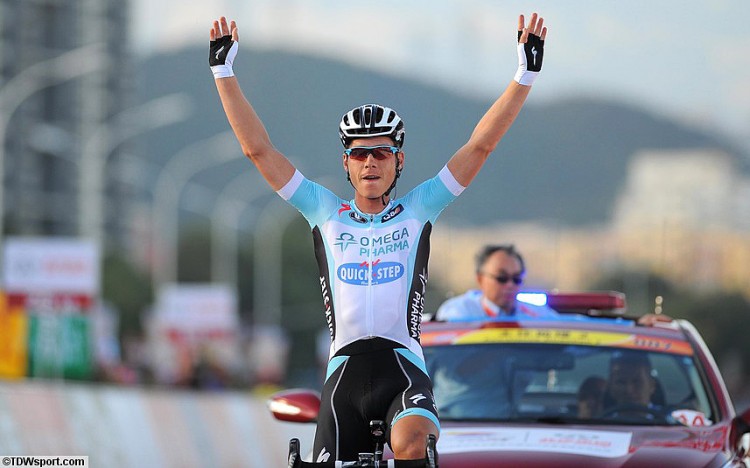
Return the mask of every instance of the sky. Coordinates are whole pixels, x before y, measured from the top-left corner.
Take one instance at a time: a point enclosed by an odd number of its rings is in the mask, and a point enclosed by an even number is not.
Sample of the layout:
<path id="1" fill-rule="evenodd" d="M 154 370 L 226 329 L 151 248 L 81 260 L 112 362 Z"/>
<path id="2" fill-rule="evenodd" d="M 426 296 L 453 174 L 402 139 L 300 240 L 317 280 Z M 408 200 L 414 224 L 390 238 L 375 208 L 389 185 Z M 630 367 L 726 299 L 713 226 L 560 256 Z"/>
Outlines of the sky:
<path id="1" fill-rule="evenodd" d="M 301 52 L 330 58 L 445 87 L 463 94 L 485 98 L 498 96 L 516 71 L 515 34 L 518 15 L 539 12 L 549 28 L 542 75 L 536 82 L 530 101 L 542 102 L 585 95 L 621 100 L 701 129 L 718 132 L 750 152 L 750 26 L 750 0 L 618 0 L 576 1 L 540 0 L 533 2 L 517 0 L 395 0 L 363 1 L 321 0 L 159 0 L 132 0 L 133 48 L 139 56 L 196 44 L 205 44 L 212 21 L 222 15 L 238 22 L 241 46 L 238 59 L 242 61 L 242 46 Z"/>

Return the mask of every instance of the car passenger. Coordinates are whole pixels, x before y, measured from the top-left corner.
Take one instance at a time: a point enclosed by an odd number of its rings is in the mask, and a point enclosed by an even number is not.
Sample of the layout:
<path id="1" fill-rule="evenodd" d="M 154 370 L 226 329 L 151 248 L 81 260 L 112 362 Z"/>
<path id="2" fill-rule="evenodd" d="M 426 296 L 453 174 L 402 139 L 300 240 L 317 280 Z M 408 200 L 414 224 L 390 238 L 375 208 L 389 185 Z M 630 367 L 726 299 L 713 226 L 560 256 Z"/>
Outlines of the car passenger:
<path id="1" fill-rule="evenodd" d="M 580 386 L 578 392 L 577 414 L 579 418 L 586 419 L 595 417 L 600 414 L 603 408 L 603 398 L 607 384 L 607 380 L 602 377 L 596 376 L 589 376 Z"/>
<path id="2" fill-rule="evenodd" d="M 535 374 L 525 369 L 515 368 L 512 359 L 498 361 L 498 356 L 492 347 L 479 347 L 463 347 L 460 352 L 451 353 L 432 363 L 433 367 L 433 379 L 436 389 L 435 398 L 442 417 L 487 420 L 499 420 L 511 417 L 516 403 Z M 489 400 L 492 404 L 488 405 Z"/>

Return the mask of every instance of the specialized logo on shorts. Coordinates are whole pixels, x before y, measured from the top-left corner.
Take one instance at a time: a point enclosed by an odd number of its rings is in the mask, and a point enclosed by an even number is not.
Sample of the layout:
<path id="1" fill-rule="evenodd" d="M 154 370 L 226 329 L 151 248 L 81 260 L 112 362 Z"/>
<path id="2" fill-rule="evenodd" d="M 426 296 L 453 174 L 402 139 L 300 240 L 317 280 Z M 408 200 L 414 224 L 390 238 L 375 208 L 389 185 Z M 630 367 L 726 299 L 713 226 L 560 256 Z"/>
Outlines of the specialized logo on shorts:
<path id="1" fill-rule="evenodd" d="M 316 462 L 318 463 L 327 462 L 329 459 L 331 455 L 326 449 L 327 448 L 322 448 L 317 458 Z"/>
<path id="2" fill-rule="evenodd" d="M 337 270 L 337 275 L 340 280 L 345 283 L 355 285 L 366 285 L 370 284 L 374 285 L 388 283 L 397 280 L 403 276 L 405 269 L 403 265 L 397 262 L 380 262 L 380 260 L 375 260 L 370 267 L 369 262 L 355 263 L 349 263 L 339 266 Z"/>
<path id="3" fill-rule="evenodd" d="M 426 399 L 428 398 L 423 395 L 424 394 L 419 393 L 408 398 L 412 401 L 412 402 L 414 405 L 418 405 L 419 401 Z"/>

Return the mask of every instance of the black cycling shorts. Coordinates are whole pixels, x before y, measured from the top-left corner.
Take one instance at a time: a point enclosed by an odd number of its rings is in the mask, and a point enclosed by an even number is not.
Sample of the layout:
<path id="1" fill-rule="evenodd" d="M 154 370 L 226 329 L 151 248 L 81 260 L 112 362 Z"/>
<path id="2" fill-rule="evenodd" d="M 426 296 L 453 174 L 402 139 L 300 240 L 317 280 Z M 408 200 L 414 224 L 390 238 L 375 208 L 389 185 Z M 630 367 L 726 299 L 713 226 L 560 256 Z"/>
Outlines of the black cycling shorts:
<path id="1" fill-rule="evenodd" d="M 439 428 L 438 414 L 432 391 L 432 383 L 420 358 L 400 344 L 383 338 L 374 338 L 355 342 L 342 348 L 329 362 L 321 397 L 321 404 L 313 449 L 313 462 L 357 460 L 359 452 L 372 452 L 373 444 L 369 426 L 370 420 L 384 420 L 387 425 L 386 441 L 390 441 L 390 430 L 394 423 L 403 416 L 418 415 L 428 418 Z"/>

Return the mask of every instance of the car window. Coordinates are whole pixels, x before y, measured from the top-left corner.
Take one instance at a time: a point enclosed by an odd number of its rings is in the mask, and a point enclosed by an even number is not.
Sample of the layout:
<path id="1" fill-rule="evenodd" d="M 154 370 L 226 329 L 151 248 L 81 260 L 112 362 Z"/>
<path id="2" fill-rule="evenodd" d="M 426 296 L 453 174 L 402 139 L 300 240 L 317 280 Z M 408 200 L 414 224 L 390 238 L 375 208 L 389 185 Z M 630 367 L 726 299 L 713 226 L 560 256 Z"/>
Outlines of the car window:
<path id="1" fill-rule="evenodd" d="M 575 420 L 598 424 L 671 424 L 710 425 L 712 417 L 708 398 L 696 368 L 693 356 L 612 347 L 527 343 L 483 343 L 460 345 L 429 346 L 424 349 L 428 370 L 433 380 L 435 398 L 442 419 L 449 420 Z"/>

